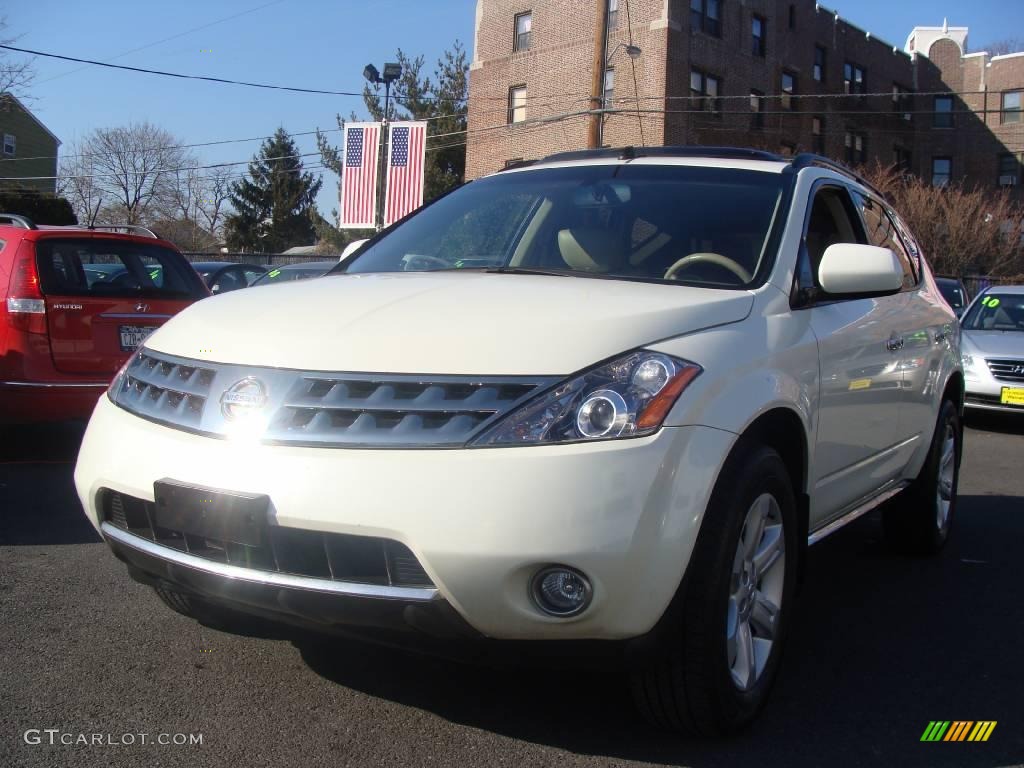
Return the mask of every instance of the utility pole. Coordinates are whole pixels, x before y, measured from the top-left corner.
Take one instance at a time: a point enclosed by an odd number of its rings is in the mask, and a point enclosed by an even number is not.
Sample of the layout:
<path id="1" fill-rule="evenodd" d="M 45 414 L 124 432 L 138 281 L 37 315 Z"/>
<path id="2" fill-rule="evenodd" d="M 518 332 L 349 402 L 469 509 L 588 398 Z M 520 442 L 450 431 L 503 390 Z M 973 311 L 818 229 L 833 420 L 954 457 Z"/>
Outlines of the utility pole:
<path id="1" fill-rule="evenodd" d="M 605 58 L 607 35 L 608 9 L 608 0 L 596 0 L 597 9 L 592 66 L 592 78 L 590 102 L 591 113 L 588 118 L 587 148 L 600 148 L 601 123 L 603 116 L 599 111 L 603 105 L 603 94 L 606 62 Z"/>

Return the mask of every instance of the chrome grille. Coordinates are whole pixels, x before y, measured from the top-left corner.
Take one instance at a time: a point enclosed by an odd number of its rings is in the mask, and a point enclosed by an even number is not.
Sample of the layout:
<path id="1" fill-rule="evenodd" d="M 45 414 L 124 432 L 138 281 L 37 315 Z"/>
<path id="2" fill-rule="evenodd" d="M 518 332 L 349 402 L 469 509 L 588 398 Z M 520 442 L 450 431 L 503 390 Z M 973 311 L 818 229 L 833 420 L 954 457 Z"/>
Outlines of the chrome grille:
<path id="1" fill-rule="evenodd" d="M 986 359 L 986 362 L 993 377 L 999 380 L 1013 382 L 1024 382 L 1024 359 L 1020 360 L 1006 359 Z"/>
<path id="2" fill-rule="evenodd" d="M 290 370 L 193 361 L 144 349 L 133 359 L 112 398 L 116 404 L 139 415 L 172 426 L 212 436 L 227 437 L 239 425 L 225 414 L 221 405 L 225 392 L 241 381 L 256 379 L 266 395 L 259 417 L 265 425 L 257 436 L 265 442 L 320 446 L 357 447 L 454 447 L 463 445 L 500 418 L 558 380 L 557 378 L 340 373 Z"/>
<path id="3" fill-rule="evenodd" d="M 269 440 L 330 442 L 372 445 L 394 445 L 411 444 L 451 445 L 464 443 L 482 426 L 497 415 L 506 412 L 536 389 L 537 383 L 511 383 L 507 381 L 437 381 L 403 378 L 329 378 L 302 376 L 289 390 L 271 422 L 265 436 Z"/>
<path id="4" fill-rule="evenodd" d="M 216 373 L 208 367 L 184 364 L 146 352 L 137 355 L 131 362 L 122 380 L 115 399 L 118 404 L 141 415 L 185 426 L 198 427 Z"/>

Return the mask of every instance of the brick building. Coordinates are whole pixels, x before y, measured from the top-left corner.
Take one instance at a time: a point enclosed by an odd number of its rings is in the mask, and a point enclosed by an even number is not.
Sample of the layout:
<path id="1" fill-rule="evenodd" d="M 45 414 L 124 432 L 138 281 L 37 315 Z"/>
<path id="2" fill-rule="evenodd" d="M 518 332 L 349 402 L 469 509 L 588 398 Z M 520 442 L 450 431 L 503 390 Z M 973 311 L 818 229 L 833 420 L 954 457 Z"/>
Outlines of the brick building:
<path id="1" fill-rule="evenodd" d="M 992 57 L 985 53 L 965 53 L 967 27 L 915 27 L 902 49 L 880 39 L 810 0 L 609 0 L 607 63 L 602 141 L 605 145 L 717 144 L 747 146 L 781 152 L 814 151 L 854 164 L 870 162 L 895 163 L 938 184 L 957 179 L 987 185 L 1011 185 L 1021 194 L 1024 145 L 1024 53 Z M 509 161 L 585 147 L 597 0 L 477 0 L 474 58 L 470 70 L 467 178 L 498 170 Z"/>
<path id="2" fill-rule="evenodd" d="M 60 140 L 14 96 L 8 93 L 0 93 L 0 138 L 2 142 L 0 149 L 0 190 L 29 191 L 52 194 L 56 191 L 57 157 Z M 30 177 L 50 177 L 45 179 L 35 179 Z"/>

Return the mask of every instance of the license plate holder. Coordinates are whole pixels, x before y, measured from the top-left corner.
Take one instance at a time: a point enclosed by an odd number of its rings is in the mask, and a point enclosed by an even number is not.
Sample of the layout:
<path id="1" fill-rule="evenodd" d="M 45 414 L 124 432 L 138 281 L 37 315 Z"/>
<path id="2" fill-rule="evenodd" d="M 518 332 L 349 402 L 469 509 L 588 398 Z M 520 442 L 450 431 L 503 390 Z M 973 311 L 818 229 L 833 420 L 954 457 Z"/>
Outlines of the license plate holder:
<path id="1" fill-rule="evenodd" d="M 1016 387 L 1001 387 L 1000 403 L 1005 405 L 1024 406 L 1024 388 Z"/>
<path id="2" fill-rule="evenodd" d="M 155 326 L 119 325 L 119 338 L 121 351 L 128 352 L 135 351 L 156 328 Z"/>
<path id="3" fill-rule="evenodd" d="M 268 525 L 269 496 L 194 486 L 169 479 L 154 482 L 155 507 L 154 520 L 156 525 L 199 537 L 259 547 L 265 542 Z"/>

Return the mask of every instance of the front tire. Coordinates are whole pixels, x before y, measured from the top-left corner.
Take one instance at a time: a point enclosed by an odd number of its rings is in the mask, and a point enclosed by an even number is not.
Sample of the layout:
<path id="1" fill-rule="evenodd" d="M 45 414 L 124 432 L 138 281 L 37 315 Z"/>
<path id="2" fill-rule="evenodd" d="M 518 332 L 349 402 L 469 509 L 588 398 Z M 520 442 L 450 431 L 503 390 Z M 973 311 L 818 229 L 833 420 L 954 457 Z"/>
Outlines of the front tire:
<path id="1" fill-rule="evenodd" d="M 943 401 L 928 456 L 920 473 L 909 488 L 890 502 L 883 515 L 883 523 L 886 539 L 898 551 L 921 555 L 935 554 L 946 544 L 952 529 L 956 504 L 963 435 L 959 411 L 954 403 L 948 399 Z"/>
<path id="2" fill-rule="evenodd" d="M 796 503 L 790 475 L 777 451 L 757 444 L 742 444 L 729 458 L 716 485 L 689 565 L 677 609 L 665 617 L 672 624 L 654 658 L 633 673 L 632 686 L 637 705 L 646 718 L 661 728 L 714 737 L 732 734 L 748 724 L 765 703 L 778 669 L 793 597 L 799 548 Z"/>

